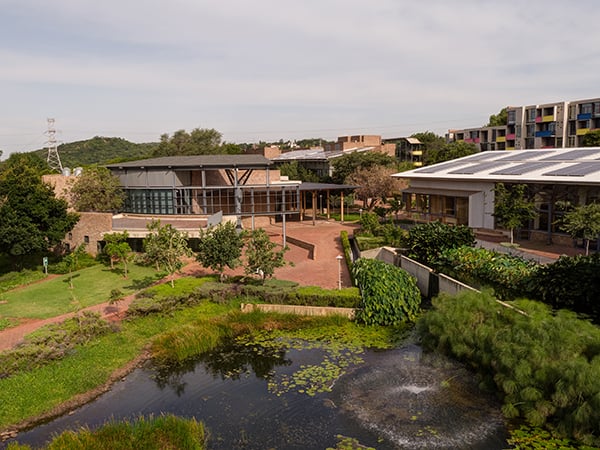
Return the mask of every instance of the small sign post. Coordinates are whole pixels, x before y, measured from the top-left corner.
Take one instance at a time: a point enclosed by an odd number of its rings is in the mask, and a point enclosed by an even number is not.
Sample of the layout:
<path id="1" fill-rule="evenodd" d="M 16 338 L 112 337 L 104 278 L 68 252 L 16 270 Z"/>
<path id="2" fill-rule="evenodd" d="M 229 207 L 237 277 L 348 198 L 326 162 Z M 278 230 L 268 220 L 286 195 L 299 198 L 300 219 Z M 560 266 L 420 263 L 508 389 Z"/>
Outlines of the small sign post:
<path id="1" fill-rule="evenodd" d="M 48 273 L 48 257 L 43 257 L 43 262 L 44 272 L 46 276 Z"/>

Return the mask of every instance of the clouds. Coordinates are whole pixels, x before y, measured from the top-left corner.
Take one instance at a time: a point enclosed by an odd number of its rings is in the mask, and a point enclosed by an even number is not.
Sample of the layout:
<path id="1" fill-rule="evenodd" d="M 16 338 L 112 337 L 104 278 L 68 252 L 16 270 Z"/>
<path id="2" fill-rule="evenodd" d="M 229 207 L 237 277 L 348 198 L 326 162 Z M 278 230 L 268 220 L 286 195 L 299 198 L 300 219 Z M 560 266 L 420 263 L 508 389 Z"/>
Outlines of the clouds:
<path id="1" fill-rule="evenodd" d="M 404 135 L 428 129 L 443 133 L 447 128 L 477 126 L 506 104 L 528 104 L 599 96 L 594 76 L 600 63 L 593 47 L 599 38 L 597 5 L 591 0 L 581 1 L 575 5 L 557 1 L 407 1 L 309 0 L 301 2 L 262 0 L 253 2 L 180 0 L 118 1 L 59 0 L 44 2 L 3 0 L 0 21 L 0 94 L 4 101 L 0 116 L 0 150 L 25 150 L 26 132 L 43 131 L 46 116 L 54 116 L 66 142 L 98 135 L 118 135 L 131 140 L 156 140 L 161 133 L 200 126 L 219 129 L 229 141 L 284 139 L 319 135 L 330 139 L 345 133 L 375 133 L 385 135 Z"/>

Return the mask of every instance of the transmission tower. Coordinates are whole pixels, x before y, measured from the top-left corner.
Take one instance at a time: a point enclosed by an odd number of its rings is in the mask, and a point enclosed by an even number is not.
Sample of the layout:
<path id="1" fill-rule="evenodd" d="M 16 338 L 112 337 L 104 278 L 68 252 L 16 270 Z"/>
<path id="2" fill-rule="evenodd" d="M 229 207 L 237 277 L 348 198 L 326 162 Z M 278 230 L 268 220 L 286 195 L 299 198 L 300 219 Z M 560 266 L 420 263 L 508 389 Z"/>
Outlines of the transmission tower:
<path id="1" fill-rule="evenodd" d="M 60 173 L 64 172 L 58 151 L 58 143 L 56 139 L 56 129 L 54 128 L 55 118 L 47 118 L 48 128 L 46 132 L 48 137 L 48 141 L 46 142 L 48 151 L 47 156 L 47 162 L 50 168 Z"/>

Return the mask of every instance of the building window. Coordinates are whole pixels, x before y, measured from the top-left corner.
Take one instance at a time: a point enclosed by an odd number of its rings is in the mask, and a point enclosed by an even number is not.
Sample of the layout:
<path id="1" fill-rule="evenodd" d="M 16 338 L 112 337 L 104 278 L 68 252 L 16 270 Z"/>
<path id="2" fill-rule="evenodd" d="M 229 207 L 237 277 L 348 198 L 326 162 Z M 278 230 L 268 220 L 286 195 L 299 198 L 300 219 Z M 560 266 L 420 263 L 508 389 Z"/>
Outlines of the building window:
<path id="1" fill-rule="evenodd" d="M 592 104 L 590 103 L 586 103 L 581 105 L 581 114 L 591 114 L 592 112 Z"/>
<path id="2" fill-rule="evenodd" d="M 507 113 L 507 120 L 508 124 L 514 124 L 516 121 L 516 111 L 514 110 L 509 110 Z"/>
<path id="3" fill-rule="evenodd" d="M 89 236 L 85 235 L 87 236 L 84 236 L 84 242 L 85 244 L 89 244 L 90 241 Z"/>

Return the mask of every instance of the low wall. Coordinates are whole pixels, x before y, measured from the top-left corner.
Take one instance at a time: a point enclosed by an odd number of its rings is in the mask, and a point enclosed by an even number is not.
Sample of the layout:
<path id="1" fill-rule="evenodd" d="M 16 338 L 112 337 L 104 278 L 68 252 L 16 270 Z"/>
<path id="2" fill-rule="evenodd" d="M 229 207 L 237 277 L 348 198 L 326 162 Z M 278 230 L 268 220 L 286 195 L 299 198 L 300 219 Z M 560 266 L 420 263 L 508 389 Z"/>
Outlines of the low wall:
<path id="1" fill-rule="evenodd" d="M 470 290 L 474 291 L 479 292 L 478 290 L 472 287 L 441 273 L 437 274 L 438 280 L 439 292 L 447 293 L 451 295 L 455 295 L 464 290 Z"/>
<path id="2" fill-rule="evenodd" d="M 316 257 L 315 252 L 316 254 L 316 247 L 314 244 L 295 238 L 288 235 L 287 237 L 286 235 L 286 242 L 290 243 L 304 249 L 308 250 L 308 258 L 314 260 Z"/>
<path id="3" fill-rule="evenodd" d="M 437 294 L 437 292 L 433 292 L 431 280 L 433 272 L 432 269 L 422 264 L 403 255 L 400 256 L 400 264 L 399 266 L 417 279 L 417 285 L 422 295 L 427 298 Z"/>
<path id="4" fill-rule="evenodd" d="M 323 307 L 313 306 L 287 305 L 269 304 L 247 304 L 241 303 L 241 312 L 248 313 L 257 310 L 264 312 L 271 312 L 285 314 L 292 314 L 310 316 L 326 316 L 337 315 L 345 317 L 349 319 L 354 319 L 355 314 L 355 310 L 351 308 Z"/>

